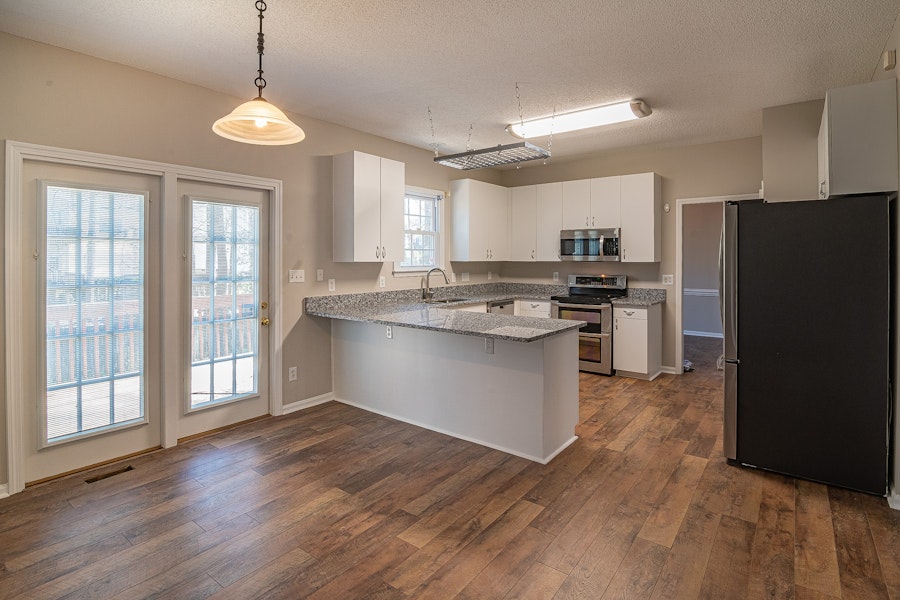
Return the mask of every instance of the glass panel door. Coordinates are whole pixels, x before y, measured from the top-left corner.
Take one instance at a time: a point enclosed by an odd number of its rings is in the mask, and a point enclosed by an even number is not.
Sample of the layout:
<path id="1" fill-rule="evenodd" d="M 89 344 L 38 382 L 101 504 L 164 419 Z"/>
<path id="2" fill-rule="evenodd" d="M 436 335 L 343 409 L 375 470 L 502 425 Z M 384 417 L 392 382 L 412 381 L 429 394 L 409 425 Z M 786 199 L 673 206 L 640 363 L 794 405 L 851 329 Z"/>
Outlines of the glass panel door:
<path id="1" fill-rule="evenodd" d="M 191 332 L 190 411 L 257 395 L 259 391 L 260 221 L 260 207 L 195 199 L 191 199 Z"/>

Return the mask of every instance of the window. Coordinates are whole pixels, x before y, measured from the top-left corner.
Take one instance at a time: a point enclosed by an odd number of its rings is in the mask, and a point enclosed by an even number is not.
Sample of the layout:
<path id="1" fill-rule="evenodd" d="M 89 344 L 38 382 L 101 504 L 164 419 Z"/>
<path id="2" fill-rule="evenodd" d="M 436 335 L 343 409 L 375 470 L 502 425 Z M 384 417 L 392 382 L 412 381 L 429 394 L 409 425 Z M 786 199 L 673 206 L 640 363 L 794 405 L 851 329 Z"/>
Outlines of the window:
<path id="1" fill-rule="evenodd" d="M 443 194 L 435 191 L 412 188 L 407 188 L 404 199 L 403 217 L 404 221 L 404 257 L 402 262 L 395 265 L 395 271 L 422 271 L 435 267 L 442 266 L 441 245 L 441 201 Z"/>
<path id="2" fill-rule="evenodd" d="M 54 185 L 44 187 L 46 248 L 44 269 L 45 309 L 43 317 L 46 379 L 44 413 L 44 444 L 50 444 L 104 429 L 140 421 L 144 419 L 144 215 L 146 200 L 145 194 Z"/>

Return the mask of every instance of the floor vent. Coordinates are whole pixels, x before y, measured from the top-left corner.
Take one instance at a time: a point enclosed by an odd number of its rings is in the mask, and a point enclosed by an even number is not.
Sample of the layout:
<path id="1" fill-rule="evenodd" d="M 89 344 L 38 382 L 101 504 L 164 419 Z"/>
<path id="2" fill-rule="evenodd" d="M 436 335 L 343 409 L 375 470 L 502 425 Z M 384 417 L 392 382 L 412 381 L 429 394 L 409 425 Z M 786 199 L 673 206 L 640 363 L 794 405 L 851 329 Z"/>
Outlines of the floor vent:
<path id="1" fill-rule="evenodd" d="M 129 465 L 128 466 L 112 471 L 94 476 L 84 480 L 87 483 L 92 483 L 130 471 L 135 469 Z"/>

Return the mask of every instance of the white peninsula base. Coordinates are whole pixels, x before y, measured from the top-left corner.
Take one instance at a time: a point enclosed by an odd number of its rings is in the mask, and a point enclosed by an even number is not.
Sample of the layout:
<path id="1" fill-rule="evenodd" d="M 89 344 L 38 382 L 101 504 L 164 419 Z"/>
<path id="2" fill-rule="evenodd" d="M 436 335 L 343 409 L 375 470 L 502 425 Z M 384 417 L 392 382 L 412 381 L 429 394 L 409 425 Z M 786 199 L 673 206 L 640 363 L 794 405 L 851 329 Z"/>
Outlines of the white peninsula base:
<path id="1" fill-rule="evenodd" d="M 333 381 L 335 398 L 340 402 L 545 464 L 577 439 L 575 429 L 578 419 L 578 338 L 576 328 L 529 343 L 493 339 L 493 354 L 485 352 L 485 338 L 394 326 L 391 339 L 386 338 L 386 327 L 380 324 L 334 319 L 332 323 Z"/>

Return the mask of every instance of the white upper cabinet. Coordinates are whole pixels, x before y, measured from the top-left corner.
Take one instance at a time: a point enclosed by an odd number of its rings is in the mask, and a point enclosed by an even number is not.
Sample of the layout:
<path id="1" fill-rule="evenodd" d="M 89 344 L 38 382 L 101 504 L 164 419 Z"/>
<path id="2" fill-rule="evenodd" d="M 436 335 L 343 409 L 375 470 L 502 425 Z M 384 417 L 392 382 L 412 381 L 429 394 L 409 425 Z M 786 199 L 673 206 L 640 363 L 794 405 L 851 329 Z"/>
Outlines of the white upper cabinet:
<path id="1" fill-rule="evenodd" d="M 510 261 L 559 261 L 559 234 L 562 227 L 562 183 L 549 183 L 511 188 L 510 215 Z"/>
<path id="2" fill-rule="evenodd" d="M 338 262 L 380 262 L 401 260 L 403 253 L 403 202 L 405 191 L 405 167 L 404 163 L 356 151 L 333 156 L 333 261 Z"/>
<path id="3" fill-rule="evenodd" d="M 535 261 L 556 262 L 560 261 L 559 254 L 559 246 L 560 230 L 563 229 L 562 222 L 562 183 L 557 182 L 536 185 L 537 191 L 536 253 Z"/>
<path id="4" fill-rule="evenodd" d="M 619 228 L 621 223 L 620 210 L 621 188 L 621 177 L 617 176 L 597 178 L 591 180 L 590 196 L 591 200 L 591 228 Z"/>
<path id="5" fill-rule="evenodd" d="M 510 193 L 508 188 L 471 179 L 450 181 L 451 188 L 450 203 L 452 218 L 452 236 L 451 261 L 504 261 L 509 259 L 510 234 L 509 229 L 509 215 Z"/>
<path id="6" fill-rule="evenodd" d="M 620 211 L 621 223 L 620 240 L 621 262 L 659 262 L 661 258 L 661 183 L 660 176 L 652 172 L 621 176 L 621 192 Z"/>
<path id="7" fill-rule="evenodd" d="M 537 185 L 510 188 L 510 261 L 536 261 L 537 191 Z"/>
<path id="8" fill-rule="evenodd" d="M 819 198 L 851 194 L 893 191 L 898 190 L 898 158 L 896 81 L 893 77 L 884 80 L 828 90 L 818 138 Z"/>
<path id="9" fill-rule="evenodd" d="M 620 228 L 620 176 L 615 176 L 563 182 L 563 229 L 606 228 Z"/>
<path id="10" fill-rule="evenodd" d="M 562 198 L 563 202 L 562 219 L 562 229 L 567 230 L 588 228 L 592 227 L 591 222 L 591 179 L 562 181 Z"/>

